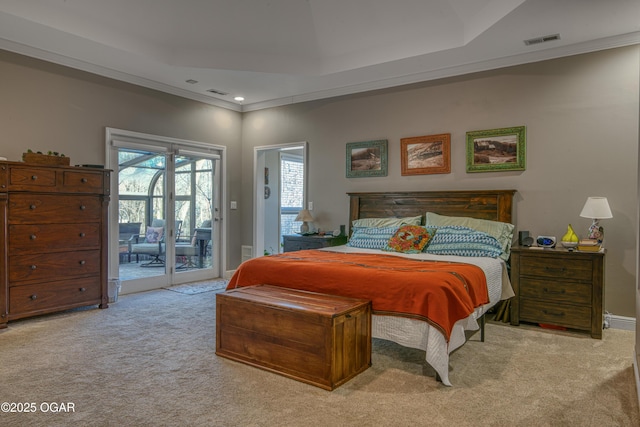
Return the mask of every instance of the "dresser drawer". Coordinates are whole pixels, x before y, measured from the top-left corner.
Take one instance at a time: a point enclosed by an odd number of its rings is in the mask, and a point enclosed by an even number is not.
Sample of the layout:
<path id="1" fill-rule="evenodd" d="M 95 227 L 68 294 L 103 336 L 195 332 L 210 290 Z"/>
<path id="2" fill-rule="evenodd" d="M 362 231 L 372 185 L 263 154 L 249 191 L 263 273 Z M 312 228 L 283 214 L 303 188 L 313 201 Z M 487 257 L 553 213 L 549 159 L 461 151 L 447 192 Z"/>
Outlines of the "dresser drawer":
<path id="1" fill-rule="evenodd" d="M 525 298 L 521 298 L 520 305 L 520 320 L 527 321 L 553 324 L 570 328 L 583 329 L 589 329 L 591 326 L 591 308 L 584 306 L 575 306 L 567 304 L 553 303 L 531 300 Z"/>
<path id="2" fill-rule="evenodd" d="M 72 277 L 97 275 L 100 271 L 100 250 L 86 251 L 61 252 L 32 255 L 9 256 L 9 280 L 12 286 L 15 282 L 43 280 L 54 278 Z"/>
<path id="3" fill-rule="evenodd" d="M 88 171 L 63 171 L 63 187 L 65 191 L 69 191 L 77 193 L 102 193 L 104 182 L 103 183 L 104 173 L 92 173 Z"/>
<path id="4" fill-rule="evenodd" d="M 53 223 L 84 222 L 93 222 L 98 221 L 101 217 L 101 202 L 100 198 L 93 196 L 82 196 L 42 194 L 12 194 L 9 199 L 8 216 L 8 224 Z"/>
<path id="5" fill-rule="evenodd" d="M 312 249 L 318 249 L 326 247 L 336 246 L 345 244 L 347 241 L 347 236 L 307 236 L 285 235 L 283 238 L 283 251 L 288 252 Z"/>
<path id="6" fill-rule="evenodd" d="M 9 186 L 11 190 L 17 190 L 24 189 L 28 190 L 49 189 L 55 188 L 56 184 L 56 179 L 57 173 L 56 169 L 41 168 L 33 167 L 10 167 L 9 172 Z"/>
<path id="7" fill-rule="evenodd" d="M 9 254 L 15 255 L 70 251 L 72 250 L 99 249 L 101 240 L 100 237 L 100 223 L 85 223 L 81 224 L 59 224 L 37 225 L 9 225 Z"/>
<path id="8" fill-rule="evenodd" d="M 12 287 L 9 288 L 9 313 L 11 318 L 16 318 L 21 316 L 15 316 L 23 313 L 36 314 L 40 311 L 44 312 L 53 309 L 69 308 L 81 305 L 95 301 L 97 305 L 100 301 L 101 295 L 100 281 L 99 277 L 52 282 L 40 283 L 36 284 Z"/>
<path id="9" fill-rule="evenodd" d="M 592 262 L 587 259 L 572 259 L 569 263 L 567 259 L 555 257 L 541 257 L 525 256 L 520 258 L 520 269 L 523 275 L 532 276 L 546 277 L 554 279 L 572 279 L 592 282 L 593 269 Z"/>
<path id="10" fill-rule="evenodd" d="M 556 280 L 549 280 L 535 279 L 523 276 L 520 280 L 520 295 L 524 298 L 529 298 L 562 303 L 570 303 L 578 305 L 590 305 L 592 300 L 592 288 L 591 284 L 572 282 L 564 282 Z"/>
<path id="11" fill-rule="evenodd" d="M 302 241 L 285 241 L 283 247 L 283 252 L 289 252 L 310 249 L 317 249 L 323 247 L 321 244 L 315 244 L 309 243 Z"/>

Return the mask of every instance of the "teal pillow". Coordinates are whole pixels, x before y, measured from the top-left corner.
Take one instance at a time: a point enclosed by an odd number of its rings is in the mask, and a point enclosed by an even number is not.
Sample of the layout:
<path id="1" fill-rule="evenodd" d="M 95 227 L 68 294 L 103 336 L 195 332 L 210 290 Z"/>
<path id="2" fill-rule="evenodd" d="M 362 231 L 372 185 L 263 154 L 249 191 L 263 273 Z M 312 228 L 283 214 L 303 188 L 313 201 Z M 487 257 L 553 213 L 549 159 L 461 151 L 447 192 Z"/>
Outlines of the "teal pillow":
<path id="1" fill-rule="evenodd" d="M 502 252 L 501 245 L 496 238 L 486 233 L 460 226 L 440 226 L 426 248 L 425 253 L 441 255 L 453 255 L 469 257 L 487 257 L 496 258 L 500 256 Z"/>
<path id="2" fill-rule="evenodd" d="M 352 230 L 352 234 L 347 246 L 366 249 L 383 249 L 389 240 L 395 233 L 398 230 L 399 226 L 393 226 L 391 227 L 356 227 Z"/>
<path id="3" fill-rule="evenodd" d="M 425 226 L 433 226 L 437 227 L 446 226 L 460 226 L 486 233 L 497 239 L 500 243 L 502 252 L 500 256 L 504 261 L 508 260 L 513 239 L 514 225 L 509 223 L 466 217 L 460 217 L 440 215 L 432 212 L 427 212 L 425 218 Z"/>

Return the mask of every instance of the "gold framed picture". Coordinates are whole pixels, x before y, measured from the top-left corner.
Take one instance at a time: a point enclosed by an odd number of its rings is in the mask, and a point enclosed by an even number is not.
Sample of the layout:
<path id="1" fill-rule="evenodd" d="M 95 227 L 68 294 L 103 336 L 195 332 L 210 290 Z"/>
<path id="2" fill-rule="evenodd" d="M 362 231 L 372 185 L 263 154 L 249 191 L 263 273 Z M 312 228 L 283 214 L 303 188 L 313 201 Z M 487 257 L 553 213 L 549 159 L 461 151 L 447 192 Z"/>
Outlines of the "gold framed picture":
<path id="1" fill-rule="evenodd" d="M 401 138 L 401 175 L 447 174 L 451 172 L 450 143 L 451 137 L 449 133 L 444 134 L 432 135 L 406 138 Z"/>

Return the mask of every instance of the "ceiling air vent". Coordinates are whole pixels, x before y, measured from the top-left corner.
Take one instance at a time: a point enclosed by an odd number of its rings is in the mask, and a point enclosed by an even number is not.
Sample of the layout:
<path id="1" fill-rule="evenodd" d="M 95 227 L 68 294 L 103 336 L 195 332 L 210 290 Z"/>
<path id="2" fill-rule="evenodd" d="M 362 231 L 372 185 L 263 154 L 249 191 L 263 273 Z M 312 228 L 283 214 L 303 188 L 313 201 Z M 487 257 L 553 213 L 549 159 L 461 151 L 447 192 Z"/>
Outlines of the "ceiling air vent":
<path id="1" fill-rule="evenodd" d="M 551 41 L 557 40 L 561 39 L 559 34 L 552 34 L 554 35 L 549 35 L 530 39 L 526 40 L 524 40 L 525 45 L 529 46 L 532 45 L 538 44 Z"/>
<path id="2" fill-rule="evenodd" d="M 228 93 L 214 89 L 208 89 L 207 92 L 222 96 L 226 96 L 230 94 Z"/>
<path id="3" fill-rule="evenodd" d="M 184 82 L 191 84 L 195 84 L 199 82 L 198 81 L 193 79 L 189 79 Z"/>

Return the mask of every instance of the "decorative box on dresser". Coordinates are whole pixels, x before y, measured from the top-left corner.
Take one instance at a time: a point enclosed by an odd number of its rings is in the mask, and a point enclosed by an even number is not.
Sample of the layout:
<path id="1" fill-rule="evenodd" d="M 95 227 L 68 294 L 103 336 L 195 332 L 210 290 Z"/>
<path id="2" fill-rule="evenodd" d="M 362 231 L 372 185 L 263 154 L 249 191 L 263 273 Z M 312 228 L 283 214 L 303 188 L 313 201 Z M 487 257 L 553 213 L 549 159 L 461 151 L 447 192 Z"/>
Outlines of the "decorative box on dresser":
<path id="1" fill-rule="evenodd" d="M 519 325 L 520 321 L 555 325 L 589 332 L 592 338 L 601 339 L 603 326 L 604 282 L 604 267 L 605 251 L 593 252 L 572 251 L 562 248 L 548 249 L 521 247 L 513 247 L 511 253 L 511 281 L 515 294 L 511 306 L 511 325 Z"/>
<path id="2" fill-rule="evenodd" d="M 8 321 L 82 306 L 97 305 L 101 308 L 108 308 L 107 279 L 107 211 L 110 195 L 110 171 L 104 169 L 63 166 L 53 166 L 16 162 L 0 162 L 0 303 L 0 328 L 5 328 Z"/>
<path id="3" fill-rule="evenodd" d="M 342 245 L 347 243 L 347 236 L 317 235 L 283 235 L 283 251 L 288 252 L 311 249 L 319 249 L 324 247 L 328 247 Z"/>

